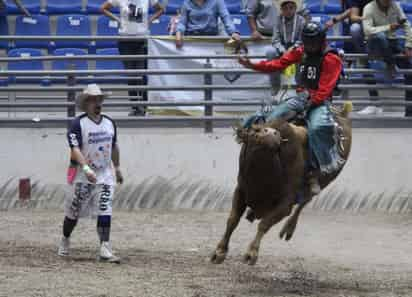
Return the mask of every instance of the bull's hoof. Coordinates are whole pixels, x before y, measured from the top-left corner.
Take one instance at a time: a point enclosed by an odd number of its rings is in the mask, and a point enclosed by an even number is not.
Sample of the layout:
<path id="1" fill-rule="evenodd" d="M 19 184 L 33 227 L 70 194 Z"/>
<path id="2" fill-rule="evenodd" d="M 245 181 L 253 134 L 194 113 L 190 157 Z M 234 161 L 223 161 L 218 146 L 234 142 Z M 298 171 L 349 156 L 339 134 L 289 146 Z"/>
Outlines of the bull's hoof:
<path id="1" fill-rule="evenodd" d="M 283 227 L 280 232 L 279 235 L 280 239 L 285 239 L 283 240 L 289 241 L 292 237 L 294 233 L 296 227 L 296 223 L 291 223 L 287 222 Z"/>
<path id="2" fill-rule="evenodd" d="M 222 264 L 226 257 L 226 252 L 222 252 L 215 250 L 217 251 L 214 251 L 210 258 L 210 261 L 214 264 Z"/>
<path id="3" fill-rule="evenodd" d="M 250 265 L 255 265 L 257 261 L 258 257 L 257 254 L 247 253 L 243 256 L 243 263 Z"/>

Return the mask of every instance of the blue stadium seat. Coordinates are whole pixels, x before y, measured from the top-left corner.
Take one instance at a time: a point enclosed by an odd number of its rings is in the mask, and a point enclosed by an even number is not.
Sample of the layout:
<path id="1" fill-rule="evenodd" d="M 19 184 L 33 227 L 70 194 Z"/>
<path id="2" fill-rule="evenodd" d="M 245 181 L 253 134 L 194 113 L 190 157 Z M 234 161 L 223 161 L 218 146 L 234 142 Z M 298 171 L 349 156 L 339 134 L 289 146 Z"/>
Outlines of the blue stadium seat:
<path id="1" fill-rule="evenodd" d="M 43 61 L 29 60 L 28 61 L 8 62 L 8 70 L 15 70 L 20 71 L 29 70 L 27 71 L 34 70 L 44 70 Z M 20 48 L 18 49 L 13 49 L 8 52 L 8 57 L 35 57 L 42 56 L 41 49 L 25 48 Z M 22 79 L 17 79 L 12 75 L 9 79 L 9 83 L 40 83 L 43 85 L 47 85 L 51 82 L 47 79 L 42 79 L 41 77 L 37 78 L 21 80 Z"/>
<path id="2" fill-rule="evenodd" d="M 311 14 L 312 20 L 313 21 L 318 22 L 322 24 L 325 24 L 326 22 L 327 21 L 332 17 L 326 14 Z"/>
<path id="3" fill-rule="evenodd" d="M 116 60 L 96 60 L 96 70 L 118 70 L 118 69 L 122 70 L 124 69 L 122 61 L 118 59 Z M 105 49 L 97 49 L 96 52 L 97 55 L 119 55 L 119 53 L 118 48 L 107 48 Z M 121 75 L 115 74 L 117 75 L 108 75 L 111 77 L 110 82 L 111 83 L 127 83 L 127 79 L 122 79 L 121 76 L 125 76 L 126 75 Z M 97 78 L 97 79 L 92 80 L 96 83 L 102 83 L 107 82 L 107 78 L 106 80 Z M 106 76 L 104 75 L 96 75 L 99 76 Z M 120 78 L 115 78 L 118 77 Z"/>
<path id="4" fill-rule="evenodd" d="M 5 16 L 0 16 L 0 35 L 3 36 L 7 36 L 9 35 L 9 31 L 7 17 Z M 0 48 L 5 49 L 7 49 L 9 46 L 9 42 L 6 40 L 0 40 Z"/>
<path id="5" fill-rule="evenodd" d="M 55 70 L 88 70 L 88 64 L 87 60 L 54 60 L 52 63 L 52 69 Z M 87 55 L 87 53 L 84 49 L 74 48 L 59 48 L 61 49 L 56 49 L 53 53 L 54 56 L 76 56 Z M 55 83 L 66 83 L 67 76 L 59 78 L 54 78 L 51 80 Z M 90 81 L 88 78 L 78 79 L 79 77 L 88 75 L 79 75 L 78 73 L 76 81 L 80 83 L 89 83 Z"/>
<path id="6" fill-rule="evenodd" d="M 177 10 L 180 10 L 183 3 L 183 0 L 169 0 L 167 5 L 165 13 L 168 14 L 175 15 L 177 12 Z"/>
<path id="7" fill-rule="evenodd" d="M 406 2 L 407 1 L 403 2 L 402 1 L 401 6 L 406 14 L 411 13 L 412 13 L 412 3 L 410 1 Z"/>
<path id="8" fill-rule="evenodd" d="M 46 12 L 50 15 L 57 14 L 74 14 L 81 13 L 82 11 L 82 0 L 47 0 Z"/>
<path id="9" fill-rule="evenodd" d="M 307 9 L 312 13 L 321 13 L 323 12 L 323 8 L 320 0 L 305 0 L 306 6 Z"/>
<path id="10" fill-rule="evenodd" d="M 342 8 L 340 0 L 328 0 L 327 4 L 324 7 L 324 12 L 328 14 L 338 14 L 342 12 Z"/>
<path id="11" fill-rule="evenodd" d="M 88 14 L 101 14 L 100 9 L 101 5 L 107 0 L 89 0 L 87 1 L 86 12 Z M 115 13 L 119 13 L 119 9 L 116 7 L 112 8 L 111 12 Z"/>
<path id="12" fill-rule="evenodd" d="M 241 4 L 242 2 L 238 0 L 225 0 L 225 3 L 227 8 L 229 12 L 229 13 L 234 14 L 241 14 Z"/>
<path id="13" fill-rule="evenodd" d="M 74 66 L 74 69 L 79 70 L 87 70 L 88 68 L 88 64 L 87 60 L 55 60 L 52 64 L 52 69 L 55 70 L 70 70 L 72 65 Z M 56 49 L 53 53 L 54 56 L 76 56 L 87 55 L 87 53 L 84 49 L 74 48 L 59 48 L 61 49 Z"/>
<path id="14" fill-rule="evenodd" d="M 22 3 L 25 8 L 32 14 L 38 14 L 41 12 L 41 8 L 40 1 L 38 0 L 21 0 Z M 7 0 L 7 10 L 8 14 L 21 14 L 22 12 L 20 10 L 13 1 L 9 0 Z"/>
<path id="15" fill-rule="evenodd" d="M 32 15 L 31 18 L 24 16 L 19 16 L 16 18 L 15 35 L 19 35 L 23 36 L 25 35 L 29 35 L 50 36 L 50 31 L 49 20 L 48 16 L 42 15 Z M 15 47 L 22 48 L 45 48 L 50 49 L 51 44 L 50 41 L 44 41 L 26 40 L 28 41 L 20 40 L 15 40 Z"/>
<path id="16" fill-rule="evenodd" d="M 56 36 L 90 36 L 91 34 L 90 21 L 88 16 L 82 15 L 64 15 L 58 17 L 57 21 L 57 25 Z M 92 48 L 91 42 L 86 40 L 85 41 L 75 40 L 70 41 L 56 41 L 56 48 L 68 47 L 73 48 Z"/>
<path id="17" fill-rule="evenodd" d="M 240 35 L 245 36 L 250 36 L 251 33 L 247 18 L 247 16 L 245 15 L 231 15 L 232 20 L 236 28 L 240 33 Z"/>
<path id="18" fill-rule="evenodd" d="M 117 22 L 112 20 L 106 16 L 100 16 L 97 21 L 97 35 L 100 36 L 118 36 L 118 32 L 119 26 Z M 96 48 L 110 48 L 117 47 L 117 41 L 104 40 L 102 41 L 96 41 Z"/>
<path id="19" fill-rule="evenodd" d="M 150 29 L 151 35 L 169 35 L 169 32 L 168 27 L 171 17 L 172 16 L 166 15 L 162 15 L 150 25 Z"/>
<path id="20" fill-rule="evenodd" d="M 116 60 L 97 60 L 96 63 L 96 69 L 101 70 L 122 69 L 124 69 L 122 61 L 118 59 Z M 97 55 L 119 55 L 119 51 L 118 48 L 106 48 L 104 49 L 97 49 L 96 52 Z"/>

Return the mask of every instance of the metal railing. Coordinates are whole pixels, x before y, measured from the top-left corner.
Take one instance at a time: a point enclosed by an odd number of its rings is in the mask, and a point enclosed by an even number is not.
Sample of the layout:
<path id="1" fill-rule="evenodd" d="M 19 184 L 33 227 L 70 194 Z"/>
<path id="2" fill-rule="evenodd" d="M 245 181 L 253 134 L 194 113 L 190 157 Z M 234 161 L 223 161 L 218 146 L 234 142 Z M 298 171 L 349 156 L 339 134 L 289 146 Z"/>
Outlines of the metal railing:
<path id="1" fill-rule="evenodd" d="M 82 56 L 51 56 L 29 57 L 0 57 L 0 62 L 71 60 L 103 60 L 170 59 L 205 59 L 204 68 L 194 69 L 152 69 L 120 70 L 58 70 L 26 71 L 8 70 L 0 71 L 0 77 L 14 77 L 17 81 L 31 79 L 48 79 L 53 80 L 64 79 L 66 85 L 41 86 L 21 85 L 0 86 L 0 93 L 7 93 L 7 96 L 0 96 L 0 99 L 8 99 L 10 102 L 0 102 L 0 109 L 14 110 L 28 108 L 63 108 L 67 110 L 67 117 L 41 119 L 44 124 L 68 122 L 75 114 L 75 108 L 74 103 L 75 93 L 84 88 L 76 83 L 94 79 L 112 81 L 114 78 L 118 80 L 131 80 L 131 74 L 137 79 L 143 75 L 199 75 L 203 77 L 203 84 L 188 86 L 155 86 L 137 85 L 133 86 L 121 85 L 102 85 L 102 89 L 114 92 L 131 90 L 142 91 L 203 91 L 203 97 L 191 102 L 183 101 L 174 101 L 170 102 L 158 101 L 141 102 L 137 101 L 124 101 L 130 96 L 118 96 L 106 101 L 104 106 L 111 107 L 154 106 L 162 107 L 171 106 L 204 106 L 204 112 L 202 116 L 183 117 L 179 116 L 153 116 L 129 118 L 118 118 L 119 122 L 129 123 L 160 122 L 169 123 L 182 122 L 191 123 L 196 122 L 203 123 L 206 132 L 211 132 L 213 128 L 213 122 L 227 122 L 241 119 L 239 115 L 231 116 L 216 116 L 213 112 L 213 106 L 260 106 L 264 104 L 264 100 L 249 100 L 234 102 L 213 100 L 213 91 L 254 90 L 270 90 L 270 85 L 244 85 L 240 86 L 220 85 L 213 85 L 213 77 L 217 75 L 233 74 L 252 75 L 265 75 L 251 70 L 234 68 L 226 69 L 213 69 L 210 59 L 236 59 L 238 55 L 215 55 L 211 56 L 201 55 L 86 55 Z M 146 39 L 149 37 L 136 37 L 112 36 L 108 37 L 96 36 L 0 36 L 0 40 L 116 40 L 137 40 Z M 334 96 L 335 104 L 342 104 L 349 91 L 356 90 L 412 90 L 412 86 L 401 84 L 356 84 L 343 82 L 339 87 L 343 92 L 341 96 Z M 395 97 L 388 98 L 380 97 L 378 101 L 372 101 L 376 106 L 411 106 L 412 102 L 404 102 L 399 96 Z M 17 95 L 18 92 L 65 92 L 67 96 L 36 96 L 46 102 L 18 102 L 18 100 L 29 100 L 36 99 L 35 95 Z M 0 118 L 0 125 L 32 123 L 32 119 L 16 118 Z M 357 68 L 359 69 L 347 69 L 345 74 L 378 74 L 377 70 Z M 344 59 L 351 60 L 368 58 L 367 54 L 347 54 Z M 359 95 L 354 104 L 360 106 L 371 104 L 371 100 L 363 100 Z M 331 40 L 350 40 L 350 36 L 336 36 L 327 38 Z M 402 122 L 411 122 L 409 118 L 385 117 L 385 120 L 391 121 L 396 118 Z M 227 39 L 227 37 L 198 37 L 195 39 Z M 412 74 L 412 69 L 398 71 L 402 74 Z M 379 119 L 379 117 L 363 117 L 364 121 Z M 51 100 L 66 100 L 66 102 L 48 102 Z M 250 58 L 264 58 L 264 56 L 255 55 Z M 119 77 L 114 75 L 124 75 Z"/>

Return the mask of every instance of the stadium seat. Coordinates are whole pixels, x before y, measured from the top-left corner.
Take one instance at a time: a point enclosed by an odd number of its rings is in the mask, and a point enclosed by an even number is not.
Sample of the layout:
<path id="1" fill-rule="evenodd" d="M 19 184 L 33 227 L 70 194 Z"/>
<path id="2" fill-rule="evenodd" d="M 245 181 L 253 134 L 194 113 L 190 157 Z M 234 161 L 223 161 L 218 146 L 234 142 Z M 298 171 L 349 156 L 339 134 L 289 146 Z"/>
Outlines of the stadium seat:
<path id="1" fill-rule="evenodd" d="M 229 13 L 234 14 L 241 14 L 241 1 L 237 0 L 225 0 L 225 3 L 227 8 L 229 12 Z"/>
<path id="2" fill-rule="evenodd" d="M 328 0 L 327 4 L 324 7 L 324 12 L 328 14 L 338 14 L 342 12 L 342 6 L 340 0 Z"/>
<path id="3" fill-rule="evenodd" d="M 307 9 L 312 13 L 321 13 L 323 12 L 323 8 L 320 0 L 305 0 L 306 6 Z"/>
<path id="4" fill-rule="evenodd" d="M 409 0 L 408 2 L 406 1 L 404 2 L 403 3 L 402 1 L 401 6 L 406 14 L 411 13 L 412 13 L 412 4 Z"/>
<path id="5" fill-rule="evenodd" d="M 87 60 L 54 60 L 52 63 L 52 70 L 88 70 L 88 64 Z M 84 49 L 74 48 L 59 48 L 61 49 L 56 49 L 53 53 L 54 56 L 76 56 L 87 55 L 87 53 Z M 63 76 L 60 78 L 53 78 L 53 83 L 62 83 L 66 82 L 67 76 Z M 90 79 L 80 79 L 82 80 L 77 79 L 77 82 L 84 83 L 88 83 Z M 88 76 L 86 75 L 76 75 L 77 77 L 82 76 Z"/>
<path id="6" fill-rule="evenodd" d="M 73 14 L 82 13 L 82 0 L 47 0 L 46 12 L 50 15 L 57 14 Z"/>
<path id="7" fill-rule="evenodd" d="M 49 20 L 48 16 L 42 15 L 32 15 L 32 17 L 20 16 L 16 17 L 15 35 L 28 36 L 32 35 L 45 36 L 50 36 L 50 31 Z M 50 41 L 28 40 L 15 40 L 15 47 L 22 48 L 45 48 L 50 49 L 51 44 Z"/>
<path id="8" fill-rule="evenodd" d="M 5 16 L 0 16 L 0 36 L 7 36 L 9 35 L 9 31 L 7 17 Z M 5 49 L 7 49 L 9 46 L 9 42 L 6 40 L 0 40 L 0 48 Z"/>
<path id="9" fill-rule="evenodd" d="M 118 36 L 118 32 L 119 26 L 117 22 L 112 20 L 106 16 L 100 16 L 97 21 L 97 36 Z M 117 41 L 105 40 L 101 40 L 103 41 L 96 41 L 96 48 L 110 48 L 117 47 Z"/>
<path id="10" fill-rule="evenodd" d="M 122 70 L 124 69 L 123 64 L 120 59 L 115 59 L 117 60 L 96 60 L 96 70 L 118 70 L 118 69 Z M 119 53 L 118 48 L 107 48 L 105 49 L 97 49 L 96 52 L 97 55 L 119 55 Z M 126 76 L 124 75 L 114 74 L 116 75 L 108 75 L 112 78 L 110 81 L 112 84 L 113 82 L 120 83 L 127 83 L 127 79 L 122 79 L 121 76 Z M 100 79 L 94 79 L 94 82 L 98 83 L 103 82 L 107 82 L 107 80 Z M 99 76 L 106 76 L 104 75 L 96 75 Z M 115 77 L 119 77 L 118 79 Z"/>
<path id="11" fill-rule="evenodd" d="M 240 33 L 241 36 L 250 36 L 251 32 L 250 29 L 246 15 L 231 15 L 232 20 L 236 28 Z"/>
<path id="12" fill-rule="evenodd" d="M 100 9 L 101 5 L 107 0 L 88 0 L 87 2 L 86 9 L 86 13 L 89 14 L 101 14 Z M 119 9 L 116 7 L 115 7 L 111 9 L 111 12 L 116 13 L 116 14 L 119 13 Z"/>
<path id="13" fill-rule="evenodd" d="M 64 15 L 58 17 L 57 21 L 57 25 L 56 36 L 90 36 L 91 34 L 90 24 L 89 17 L 84 15 Z M 73 40 L 69 41 L 56 41 L 56 48 L 70 47 L 71 48 L 92 48 L 92 42 L 85 40 L 84 41 L 78 40 Z"/>
<path id="14" fill-rule="evenodd" d="M 183 0 L 169 0 L 167 5 L 165 13 L 167 14 L 174 15 L 176 14 L 178 10 L 180 10 L 183 3 Z"/>
<path id="15" fill-rule="evenodd" d="M 150 26 L 150 31 L 151 35 L 169 35 L 169 31 L 168 27 L 171 17 L 172 16 L 166 15 L 161 15 L 159 18 L 154 21 L 153 22 Z"/>
<path id="16" fill-rule="evenodd" d="M 41 8 L 40 1 L 38 0 L 21 0 L 22 3 L 25 8 L 32 14 L 38 14 L 41 12 Z M 15 2 L 10 0 L 7 0 L 7 10 L 8 14 L 20 14 L 22 13 L 20 9 L 16 6 Z"/>
<path id="17" fill-rule="evenodd" d="M 37 70 L 44 70 L 43 61 L 29 60 L 28 61 L 8 62 L 8 70 L 26 71 Z M 35 57 L 42 56 L 41 50 L 32 48 L 20 48 L 16 49 L 13 49 L 8 52 L 8 57 Z M 14 76 L 10 76 L 9 79 L 9 83 L 41 83 L 42 85 L 46 85 L 50 84 L 50 80 L 41 78 L 25 79 L 24 80 L 18 79 Z"/>

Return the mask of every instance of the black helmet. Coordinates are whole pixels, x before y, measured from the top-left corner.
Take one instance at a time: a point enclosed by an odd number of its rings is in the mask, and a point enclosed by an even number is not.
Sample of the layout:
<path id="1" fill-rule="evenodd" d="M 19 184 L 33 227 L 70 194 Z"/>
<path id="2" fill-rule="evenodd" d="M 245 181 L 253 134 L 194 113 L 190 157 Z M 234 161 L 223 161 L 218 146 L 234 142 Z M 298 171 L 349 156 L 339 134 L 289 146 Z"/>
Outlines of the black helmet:
<path id="1" fill-rule="evenodd" d="M 312 48 L 310 49 L 316 48 L 319 52 L 326 39 L 326 32 L 325 30 L 320 23 L 312 21 L 311 21 L 307 23 L 306 23 L 302 31 L 302 40 L 305 48 L 307 49 Z"/>

